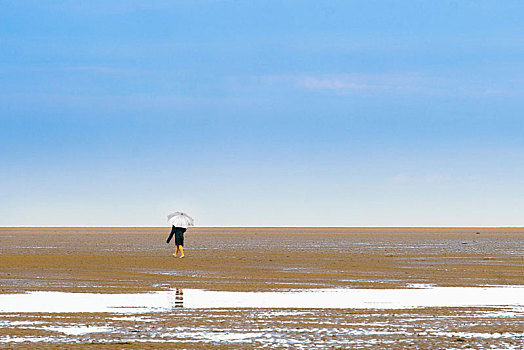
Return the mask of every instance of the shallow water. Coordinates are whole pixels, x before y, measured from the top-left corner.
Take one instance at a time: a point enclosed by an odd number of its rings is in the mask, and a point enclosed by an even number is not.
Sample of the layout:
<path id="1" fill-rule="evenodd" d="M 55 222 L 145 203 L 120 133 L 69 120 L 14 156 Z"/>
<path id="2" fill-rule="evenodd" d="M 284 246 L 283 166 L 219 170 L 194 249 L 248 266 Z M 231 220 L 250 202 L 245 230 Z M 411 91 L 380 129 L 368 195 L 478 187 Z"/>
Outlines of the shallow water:
<path id="1" fill-rule="evenodd" d="M 399 348 L 460 348 L 469 347 L 477 349 L 495 348 L 500 349 L 521 349 L 524 338 L 523 328 L 524 312 L 498 308 L 423 308 L 398 310 L 362 309 L 260 309 L 254 308 L 222 309 L 195 309 L 185 308 L 163 312 L 136 315 L 132 314 L 126 315 L 93 313 L 41 314 L 0 314 L 3 332 L 0 336 L 0 344 L 16 345 L 24 342 L 27 348 L 32 343 L 47 343 L 72 344 L 109 344 L 142 347 L 140 343 L 174 343 L 183 348 L 217 348 L 226 349 L 251 348 L 287 348 L 300 349 L 323 348 L 390 348 L 393 343 Z"/>
<path id="2" fill-rule="evenodd" d="M 82 312 L 139 313 L 164 312 L 180 308 L 200 309 L 204 308 L 310 308 L 333 309 L 397 309 L 435 307 L 474 307 L 507 306 L 514 308 L 524 308 L 524 286 L 461 287 L 433 287 L 429 285 L 415 285 L 409 289 L 334 289 L 304 290 L 285 292 L 239 292 L 190 289 L 130 294 L 71 293 L 59 292 L 32 292 L 21 294 L 8 294 L 0 295 L 0 313 L 77 313 Z"/>

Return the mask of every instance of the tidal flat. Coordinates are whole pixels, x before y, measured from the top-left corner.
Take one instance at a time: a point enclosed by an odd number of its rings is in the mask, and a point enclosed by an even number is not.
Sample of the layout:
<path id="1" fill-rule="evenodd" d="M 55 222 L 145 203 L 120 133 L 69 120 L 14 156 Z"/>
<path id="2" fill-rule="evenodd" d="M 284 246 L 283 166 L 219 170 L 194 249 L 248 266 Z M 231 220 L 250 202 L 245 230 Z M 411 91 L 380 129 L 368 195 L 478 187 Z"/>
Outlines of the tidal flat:
<path id="1" fill-rule="evenodd" d="M 138 300 L 145 300 L 157 294 L 167 300 L 160 309 L 96 310 L 87 306 L 58 310 L 0 310 L 0 346 L 51 348 L 61 344 L 78 347 L 95 345 L 110 348 L 135 347 L 206 348 L 309 348 L 313 346 L 329 348 L 404 348 L 408 346 L 423 348 L 522 348 L 524 341 L 524 272 L 524 229 L 514 228 L 190 228 L 186 233 L 185 247 L 186 259 L 172 257 L 173 246 L 164 243 L 170 230 L 166 228 L 1 228 L 0 233 L 0 293 L 4 295 L 33 295 L 44 292 L 56 295 L 98 295 L 97 303 L 117 295 L 137 296 Z M 387 305 L 391 296 L 418 290 L 435 295 L 418 295 L 423 300 L 434 300 L 448 292 L 439 304 Z M 476 292 L 497 290 L 511 292 L 496 303 L 460 304 L 457 300 L 473 300 Z M 199 303 L 212 292 L 228 296 L 222 305 Z M 231 304 L 247 294 L 266 302 L 265 306 L 254 304 Z M 309 295 L 309 305 L 298 305 L 292 293 Z M 347 293 L 338 305 L 332 296 Z M 382 304 L 374 303 L 373 295 L 380 295 Z M 458 291 L 473 291 L 469 298 Z"/>

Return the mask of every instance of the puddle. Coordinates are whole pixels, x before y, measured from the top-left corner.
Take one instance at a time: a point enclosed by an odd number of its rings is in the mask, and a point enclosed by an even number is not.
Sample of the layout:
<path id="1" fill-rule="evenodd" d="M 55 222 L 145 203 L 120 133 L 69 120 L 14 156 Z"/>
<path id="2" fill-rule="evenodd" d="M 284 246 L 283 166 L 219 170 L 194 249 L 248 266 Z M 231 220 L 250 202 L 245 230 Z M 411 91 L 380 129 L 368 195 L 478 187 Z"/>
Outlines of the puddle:
<path id="1" fill-rule="evenodd" d="M 146 317 L 128 316 L 125 316 L 121 317 L 112 317 L 108 319 L 116 321 L 137 322 L 152 322 L 155 320 Z"/>
<path id="2" fill-rule="evenodd" d="M 417 283 L 408 283 L 407 286 L 409 288 L 421 288 L 419 289 L 426 288 L 434 288 L 435 286 L 435 284 L 431 284 Z"/>
<path id="3" fill-rule="evenodd" d="M 0 313 L 77 313 L 82 312 L 91 313 L 96 312 L 129 313 L 164 312 L 180 308 L 198 309 L 203 308 L 280 308 L 387 309 L 421 308 L 426 307 L 463 307 L 510 306 L 518 309 L 524 307 L 524 286 L 498 287 L 432 287 L 428 285 L 415 285 L 420 288 L 400 289 L 337 289 L 301 290 L 282 292 L 244 292 L 212 291 L 193 289 L 181 289 L 148 293 L 128 294 L 67 293 L 61 292 L 31 292 L 23 294 L 8 294 L 0 295 Z"/>
<path id="4" fill-rule="evenodd" d="M 112 329 L 106 327 L 86 326 L 75 326 L 71 327 L 44 327 L 43 329 L 55 332 L 58 332 L 63 333 L 67 335 L 82 335 L 92 333 L 101 333 L 108 332 Z"/>
<path id="5" fill-rule="evenodd" d="M 524 338 L 524 333 L 509 332 L 503 333 L 490 333 L 468 332 L 443 332 L 435 330 L 429 330 L 425 333 L 435 336 L 453 337 L 474 338 L 482 338 L 486 339 L 495 338 Z"/>
<path id="6" fill-rule="evenodd" d="M 44 322 L 40 321 L 0 321 L 0 327 L 6 327 L 13 326 L 11 327 L 34 325 L 41 324 Z"/>
<path id="7" fill-rule="evenodd" d="M 8 336 L 0 338 L 0 343 L 28 343 L 26 342 L 35 343 L 44 343 L 53 342 L 55 339 L 52 337 L 13 337 Z"/>
<path id="8" fill-rule="evenodd" d="M 166 333 L 161 336 L 166 337 L 172 337 L 191 338 L 196 340 L 200 340 L 206 342 L 212 342 L 245 343 L 251 343 L 253 338 L 257 338 L 263 336 L 263 333 L 248 332 L 244 333 L 236 332 L 177 332 L 175 333 Z"/>

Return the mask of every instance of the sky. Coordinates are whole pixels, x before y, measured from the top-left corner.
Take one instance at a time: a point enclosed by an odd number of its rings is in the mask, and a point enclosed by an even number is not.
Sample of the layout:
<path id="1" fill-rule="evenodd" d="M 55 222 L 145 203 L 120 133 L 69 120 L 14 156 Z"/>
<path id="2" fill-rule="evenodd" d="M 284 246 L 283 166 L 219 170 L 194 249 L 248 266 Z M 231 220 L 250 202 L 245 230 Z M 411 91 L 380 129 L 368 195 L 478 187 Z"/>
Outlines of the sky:
<path id="1" fill-rule="evenodd" d="M 519 0 L 374 1 L 210 0 L 136 1 L 20 1 L 0 0 L 0 226 L 167 226 L 166 215 L 178 209 L 190 213 L 198 226 L 524 226 L 524 2 Z"/>

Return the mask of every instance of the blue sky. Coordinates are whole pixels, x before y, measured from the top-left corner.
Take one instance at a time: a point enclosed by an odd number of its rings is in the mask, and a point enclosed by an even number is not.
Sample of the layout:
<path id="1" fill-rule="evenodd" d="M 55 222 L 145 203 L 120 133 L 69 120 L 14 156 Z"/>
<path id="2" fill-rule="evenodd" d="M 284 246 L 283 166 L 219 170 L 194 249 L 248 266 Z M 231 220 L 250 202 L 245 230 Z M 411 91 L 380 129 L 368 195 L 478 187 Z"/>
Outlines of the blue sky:
<path id="1" fill-rule="evenodd" d="M 201 226 L 524 226 L 524 24 L 523 1 L 218 1 L 0 1 L 0 198 L 0 226 L 162 226 L 169 211 L 184 210 L 192 214 Z"/>

